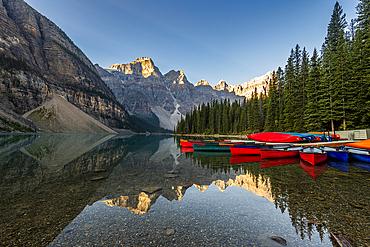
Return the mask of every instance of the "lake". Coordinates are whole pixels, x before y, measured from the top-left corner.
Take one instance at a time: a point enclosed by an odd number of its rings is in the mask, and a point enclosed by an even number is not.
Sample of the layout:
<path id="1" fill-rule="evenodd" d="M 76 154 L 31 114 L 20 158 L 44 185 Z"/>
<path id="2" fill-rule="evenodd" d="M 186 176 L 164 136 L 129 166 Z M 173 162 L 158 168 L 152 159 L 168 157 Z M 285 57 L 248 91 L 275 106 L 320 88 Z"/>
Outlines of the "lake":
<path id="1" fill-rule="evenodd" d="M 181 153 L 179 139 L 171 136 L 151 135 L 147 136 L 111 135 L 44 134 L 34 135 L 14 134 L 0 136 L 0 246 L 284 246 L 277 242 L 286 241 L 286 246 L 336 246 L 330 232 L 346 236 L 357 246 L 370 246 L 370 164 L 356 162 L 347 164 L 331 160 L 318 166 L 308 166 L 297 159 L 273 160 L 259 160 L 255 157 L 232 157 L 227 153 Z"/>

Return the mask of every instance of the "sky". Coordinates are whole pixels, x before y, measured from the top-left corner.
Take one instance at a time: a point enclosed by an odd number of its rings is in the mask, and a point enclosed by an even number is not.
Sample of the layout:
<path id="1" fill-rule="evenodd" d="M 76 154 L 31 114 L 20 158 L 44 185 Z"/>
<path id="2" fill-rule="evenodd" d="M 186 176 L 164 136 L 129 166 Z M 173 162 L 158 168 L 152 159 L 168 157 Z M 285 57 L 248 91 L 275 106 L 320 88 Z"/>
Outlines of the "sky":
<path id="1" fill-rule="evenodd" d="M 97 63 L 104 68 L 116 63 L 122 64 L 129 63 L 140 57 L 150 57 L 163 74 L 171 70 L 183 70 L 189 81 L 194 84 L 203 79 L 207 81 L 213 86 L 223 79 L 230 85 L 237 85 L 276 69 L 280 66 L 284 69 L 291 50 L 297 44 L 312 54 L 314 48 L 320 49 L 327 33 L 327 28 L 336 0 L 315 0 L 305 1 L 289 0 L 285 1 L 267 0 L 182 0 L 130 0 L 25 0 L 28 4 L 59 26 L 87 56 L 93 63 Z M 356 10 L 358 0 L 343 0 L 338 1 L 347 17 L 347 22 L 357 17 Z"/>

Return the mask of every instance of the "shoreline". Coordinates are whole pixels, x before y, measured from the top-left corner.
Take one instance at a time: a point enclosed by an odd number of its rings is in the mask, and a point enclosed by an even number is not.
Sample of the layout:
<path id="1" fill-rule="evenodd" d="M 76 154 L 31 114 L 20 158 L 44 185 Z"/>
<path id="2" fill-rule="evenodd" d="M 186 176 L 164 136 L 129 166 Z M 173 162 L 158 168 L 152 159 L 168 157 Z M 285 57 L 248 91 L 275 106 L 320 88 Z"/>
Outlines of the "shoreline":
<path id="1" fill-rule="evenodd" d="M 189 136 L 200 137 L 206 137 L 223 138 L 239 138 L 247 140 L 251 140 L 249 139 L 248 139 L 247 135 L 224 135 L 216 134 L 212 135 L 196 134 L 173 134 L 173 136 L 186 136 L 191 137 Z"/>

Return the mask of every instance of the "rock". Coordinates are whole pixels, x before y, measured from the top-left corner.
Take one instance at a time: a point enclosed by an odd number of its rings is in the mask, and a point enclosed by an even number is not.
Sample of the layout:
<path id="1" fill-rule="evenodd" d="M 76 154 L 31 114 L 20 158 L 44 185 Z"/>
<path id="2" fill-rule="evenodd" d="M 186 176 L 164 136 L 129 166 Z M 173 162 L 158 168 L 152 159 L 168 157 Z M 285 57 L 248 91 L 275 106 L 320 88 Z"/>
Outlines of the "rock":
<path id="1" fill-rule="evenodd" d="M 363 207 L 359 205 L 357 205 L 353 203 L 350 202 L 349 204 L 353 207 L 360 209 L 363 209 Z"/>
<path id="2" fill-rule="evenodd" d="M 206 80 L 202 79 L 202 80 L 198 82 L 195 86 L 197 87 L 198 86 L 210 86 L 210 85 Z"/>
<path id="3" fill-rule="evenodd" d="M 349 239 L 344 236 L 343 236 L 339 234 L 338 235 L 331 232 L 330 233 L 330 234 L 336 241 L 339 245 L 339 246 L 344 247 L 350 247 L 354 246 Z"/>
<path id="4" fill-rule="evenodd" d="M 287 241 L 284 239 L 278 236 L 271 236 L 270 238 L 274 241 L 284 246 L 287 246 Z"/>
<path id="5" fill-rule="evenodd" d="M 151 194 L 157 191 L 163 189 L 160 187 L 145 187 L 147 188 L 143 188 L 142 191 L 147 193 Z"/>
<path id="6" fill-rule="evenodd" d="M 257 91 L 257 96 L 261 93 L 265 94 L 264 93 L 268 94 L 269 88 L 269 86 L 268 86 L 270 82 L 276 75 L 274 71 L 270 71 L 265 74 L 265 75 L 258 77 L 254 78 L 251 80 L 243 83 L 239 85 L 231 86 L 227 84 L 224 80 L 222 80 L 212 89 L 219 91 L 226 91 L 235 93 L 235 95 L 240 96 L 242 96 L 248 99 L 251 99 L 253 92 L 254 94 L 256 89 Z"/>
<path id="7" fill-rule="evenodd" d="M 351 220 L 355 220 L 356 218 L 352 216 L 345 215 L 341 215 L 341 217 Z"/>
<path id="8" fill-rule="evenodd" d="M 178 175 L 172 174 L 167 174 L 163 176 L 166 178 L 174 178 L 178 177 Z"/>
<path id="9" fill-rule="evenodd" d="M 173 235 L 175 232 L 175 230 L 173 229 L 167 229 L 166 232 L 167 235 Z"/>
<path id="10" fill-rule="evenodd" d="M 314 197 L 316 200 L 323 201 L 326 199 L 322 197 Z"/>
<path id="11" fill-rule="evenodd" d="M 102 172 L 106 172 L 106 169 L 95 169 L 94 172 L 98 173 Z"/>
<path id="12" fill-rule="evenodd" d="M 182 185 L 180 186 L 186 187 L 184 188 L 190 187 L 195 183 L 193 182 L 185 182 L 180 184 Z"/>

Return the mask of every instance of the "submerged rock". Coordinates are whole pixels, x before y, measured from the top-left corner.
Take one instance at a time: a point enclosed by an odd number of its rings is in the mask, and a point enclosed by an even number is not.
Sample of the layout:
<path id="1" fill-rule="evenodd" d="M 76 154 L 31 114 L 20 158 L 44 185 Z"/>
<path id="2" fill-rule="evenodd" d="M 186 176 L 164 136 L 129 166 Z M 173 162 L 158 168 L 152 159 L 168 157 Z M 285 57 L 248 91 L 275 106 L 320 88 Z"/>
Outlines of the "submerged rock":
<path id="1" fill-rule="evenodd" d="M 98 173 L 102 172 L 106 172 L 106 169 L 95 169 L 94 172 Z"/>
<path id="2" fill-rule="evenodd" d="M 147 187 L 142 189 L 143 192 L 147 192 L 147 193 L 151 194 L 157 191 L 163 189 L 160 187 Z"/>
<path id="3" fill-rule="evenodd" d="M 171 174 L 167 174 L 163 176 L 166 178 L 175 178 L 179 176 L 177 175 Z"/>
<path id="4" fill-rule="evenodd" d="M 175 230 L 173 229 L 167 229 L 166 232 L 167 235 L 173 235 L 175 232 Z"/>
<path id="5" fill-rule="evenodd" d="M 182 186 L 186 188 L 190 187 L 195 183 L 193 182 L 185 182 L 181 183 L 181 187 Z"/>
<path id="6" fill-rule="evenodd" d="M 284 246 L 287 246 L 287 241 L 284 239 L 278 236 L 271 236 L 270 238 L 274 241 Z"/>
<path id="7" fill-rule="evenodd" d="M 339 246 L 344 247 L 352 247 L 354 246 L 349 239 L 342 235 L 338 234 L 338 235 L 331 232 L 330 231 L 330 235 L 335 239 Z"/>

